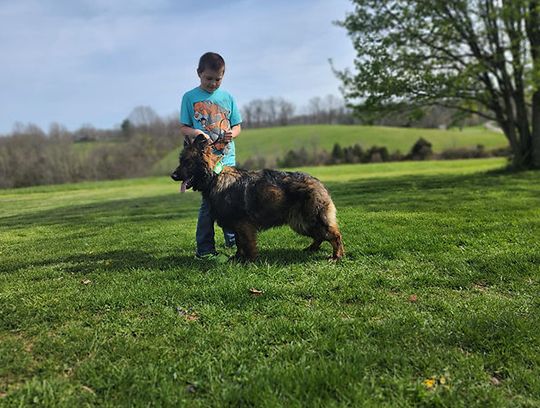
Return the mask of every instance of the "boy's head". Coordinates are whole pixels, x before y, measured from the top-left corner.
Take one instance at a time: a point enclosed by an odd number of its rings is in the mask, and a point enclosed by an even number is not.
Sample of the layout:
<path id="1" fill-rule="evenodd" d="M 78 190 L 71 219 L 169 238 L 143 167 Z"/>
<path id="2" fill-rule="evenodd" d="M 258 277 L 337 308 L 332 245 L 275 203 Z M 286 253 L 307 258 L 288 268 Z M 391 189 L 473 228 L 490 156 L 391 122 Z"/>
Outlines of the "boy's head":
<path id="1" fill-rule="evenodd" d="M 211 93 L 218 89 L 221 83 L 225 70 L 225 63 L 223 58 L 218 53 L 208 52 L 201 56 L 197 70 L 198 75 L 201 81 L 201 88 L 206 91 Z"/>

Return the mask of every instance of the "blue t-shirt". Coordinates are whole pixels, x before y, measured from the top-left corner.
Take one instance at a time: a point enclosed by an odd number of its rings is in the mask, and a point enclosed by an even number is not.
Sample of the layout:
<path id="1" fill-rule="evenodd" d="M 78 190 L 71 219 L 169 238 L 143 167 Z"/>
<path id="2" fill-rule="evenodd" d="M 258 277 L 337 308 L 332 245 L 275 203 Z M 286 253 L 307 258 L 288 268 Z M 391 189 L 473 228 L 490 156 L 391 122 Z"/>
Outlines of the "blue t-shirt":
<path id="1" fill-rule="evenodd" d="M 225 131 L 242 122 L 241 116 L 239 110 L 233 97 L 227 92 L 218 88 L 217 91 L 210 93 L 198 87 L 186 92 L 183 96 L 180 111 L 180 122 L 185 125 L 201 130 L 207 134 L 214 142 Z M 223 152 L 224 156 L 222 162 L 225 166 L 235 166 L 235 145 L 233 140 L 226 147 Z"/>

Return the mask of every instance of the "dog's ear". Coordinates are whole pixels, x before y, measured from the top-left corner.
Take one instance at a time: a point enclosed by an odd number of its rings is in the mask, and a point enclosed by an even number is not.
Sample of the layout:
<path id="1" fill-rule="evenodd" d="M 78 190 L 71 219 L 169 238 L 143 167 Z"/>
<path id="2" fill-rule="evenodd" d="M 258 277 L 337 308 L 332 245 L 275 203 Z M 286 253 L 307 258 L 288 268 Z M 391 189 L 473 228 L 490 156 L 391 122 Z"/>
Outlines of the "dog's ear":
<path id="1" fill-rule="evenodd" d="M 208 144 L 208 140 L 205 136 L 201 135 L 199 135 L 194 139 L 193 143 L 197 148 L 202 149 Z"/>

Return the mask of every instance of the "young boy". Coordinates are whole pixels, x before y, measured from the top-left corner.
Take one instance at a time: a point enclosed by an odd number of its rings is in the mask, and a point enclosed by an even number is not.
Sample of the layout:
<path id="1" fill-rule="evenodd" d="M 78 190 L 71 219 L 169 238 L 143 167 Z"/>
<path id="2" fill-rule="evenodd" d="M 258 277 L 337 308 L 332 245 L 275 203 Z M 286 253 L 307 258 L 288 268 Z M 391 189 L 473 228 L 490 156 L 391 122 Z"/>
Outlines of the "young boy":
<path id="1" fill-rule="evenodd" d="M 201 56 L 197 70 L 201 85 L 183 94 L 180 112 L 181 132 L 185 137 L 193 140 L 199 135 L 203 135 L 214 143 L 221 136 L 222 143 L 216 143 L 214 147 L 215 153 L 223 155 L 222 164 L 228 166 L 235 166 L 235 150 L 234 139 L 241 133 L 241 115 L 234 99 L 230 94 L 219 88 L 225 72 L 225 62 L 219 54 L 208 52 Z M 211 216 L 208 202 L 203 198 L 199 212 L 196 234 L 197 249 L 196 254 L 197 258 L 222 260 L 215 249 L 214 230 L 214 220 Z M 226 247 L 233 247 L 235 243 L 234 232 L 223 230 Z"/>

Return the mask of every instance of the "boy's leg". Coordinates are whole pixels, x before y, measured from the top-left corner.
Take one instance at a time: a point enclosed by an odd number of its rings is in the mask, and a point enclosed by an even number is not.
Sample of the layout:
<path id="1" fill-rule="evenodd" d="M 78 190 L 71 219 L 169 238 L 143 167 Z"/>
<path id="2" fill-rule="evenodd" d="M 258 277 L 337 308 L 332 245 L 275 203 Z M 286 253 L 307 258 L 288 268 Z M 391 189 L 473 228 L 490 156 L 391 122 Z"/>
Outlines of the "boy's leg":
<path id="1" fill-rule="evenodd" d="M 231 248 L 235 246 L 236 244 L 235 232 L 223 228 L 223 233 L 226 247 Z"/>
<path id="2" fill-rule="evenodd" d="M 202 256 L 216 253 L 214 235 L 214 221 L 210 213 L 209 204 L 203 197 L 199 211 L 196 233 L 197 253 L 196 251 L 197 256 Z"/>

